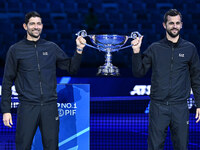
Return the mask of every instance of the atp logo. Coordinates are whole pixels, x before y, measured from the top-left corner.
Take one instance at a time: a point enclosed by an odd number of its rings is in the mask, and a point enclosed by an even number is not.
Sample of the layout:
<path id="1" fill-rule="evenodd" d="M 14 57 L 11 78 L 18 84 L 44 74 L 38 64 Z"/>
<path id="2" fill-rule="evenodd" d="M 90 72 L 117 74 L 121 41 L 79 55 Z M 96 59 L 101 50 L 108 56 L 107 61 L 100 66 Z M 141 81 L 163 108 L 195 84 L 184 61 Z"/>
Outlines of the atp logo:
<path id="1" fill-rule="evenodd" d="M 151 85 L 135 85 L 132 91 L 130 91 L 130 95 L 150 95 L 150 91 Z"/>

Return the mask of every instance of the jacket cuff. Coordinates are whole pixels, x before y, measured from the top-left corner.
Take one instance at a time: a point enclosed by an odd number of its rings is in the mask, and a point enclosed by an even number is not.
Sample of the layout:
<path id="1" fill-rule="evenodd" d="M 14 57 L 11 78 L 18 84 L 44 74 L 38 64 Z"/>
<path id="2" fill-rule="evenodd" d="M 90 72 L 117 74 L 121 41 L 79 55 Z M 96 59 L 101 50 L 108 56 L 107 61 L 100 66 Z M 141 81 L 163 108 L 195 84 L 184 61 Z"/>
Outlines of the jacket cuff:
<path id="1" fill-rule="evenodd" d="M 9 104 L 6 100 L 6 102 L 1 99 L 1 113 L 10 113 L 11 111 L 11 104 Z"/>
<path id="2" fill-rule="evenodd" d="M 10 113 L 11 112 L 10 109 L 1 109 L 1 113 L 3 114 L 6 113 Z"/>
<path id="3" fill-rule="evenodd" d="M 141 55 L 141 53 L 133 53 L 133 55 L 131 56 L 136 57 L 140 57 Z"/>
<path id="4" fill-rule="evenodd" d="M 74 56 L 79 57 L 81 58 L 82 56 L 83 55 L 76 52 L 78 51 L 75 51 Z"/>
<path id="5" fill-rule="evenodd" d="M 196 107 L 199 108 L 200 108 L 200 100 L 196 101 L 195 100 Z"/>

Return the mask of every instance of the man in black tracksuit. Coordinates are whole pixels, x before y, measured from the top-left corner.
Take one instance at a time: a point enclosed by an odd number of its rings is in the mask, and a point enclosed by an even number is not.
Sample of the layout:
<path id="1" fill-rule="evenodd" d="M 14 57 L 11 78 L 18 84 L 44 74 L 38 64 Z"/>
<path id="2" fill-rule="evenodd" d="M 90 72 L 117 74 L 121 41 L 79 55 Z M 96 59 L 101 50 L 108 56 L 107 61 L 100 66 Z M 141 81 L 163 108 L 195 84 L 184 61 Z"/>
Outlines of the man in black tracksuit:
<path id="1" fill-rule="evenodd" d="M 164 19 L 163 26 L 166 30 L 166 37 L 163 39 L 150 45 L 146 51 L 141 56 L 140 52 L 140 48 L 142 41 L 142 37 L 132 41 L 133 47 L 132 45 L 133 50 L 132 67 L 133 73 L 136 77 L 140 77 L 144 76 L 147 71 L 152 67 L 151 88 L 151 95 L 150 93 L 151 100 L 149 114 L 149 125 L 148 148 L 150 150 L 162 150 L 164 147 L 165 140 L 168 128 L 169 125 L 171 133 L 174 150 L 187 150 L 188 143 L 188 139 L 189 113 L 187 105 L 187 98 L 189 98 L 191 89 L 192 88 L 195 98 L 197 108 L 196 113 L 196 122 L 200 122 L 200 68 L 199 57 L 197 53 L 196 47 L 191 43 L 187 41 L 182 39 L 179 34 L 182 24 L 181 20 L 182 18 L 181 14 L 175 9 L 171 9 L 165 14 Z"/>
<path id="2" fill-rule="evenodd" d="M 73 57 L 69 58 L 56 44 L 40 38 L 43 27 L 41 16 L 36 12 L 31 12 L 26 14 L 23 26 L 27 32 L 27 36 L 19 42 L 11 46 L 7 54 L 6 62 L 2 86 L 2 95 L 1 108 L 3 115 L 3 121 L 5 126 L 12 127 L 12 117 L 10 112 L 11 106 L 11 87 L 14 81 L 20 102 L 17 113 L 18 119 L 17 118 L 16 139 L 16 150 L 30 150 L 33 138 L 37 128 L 39 126 L 42 135 L 42 139 L 44 150 L 58 150 L 59 119 L 57 107 L 56 78 L 56 67 L 66 70 L 70 73 L 73 74 L 77 72 L 81 63 L 82 51 L 84 47 L 85 39 L 79 37 L 76 39 L 77 49 Z"/>

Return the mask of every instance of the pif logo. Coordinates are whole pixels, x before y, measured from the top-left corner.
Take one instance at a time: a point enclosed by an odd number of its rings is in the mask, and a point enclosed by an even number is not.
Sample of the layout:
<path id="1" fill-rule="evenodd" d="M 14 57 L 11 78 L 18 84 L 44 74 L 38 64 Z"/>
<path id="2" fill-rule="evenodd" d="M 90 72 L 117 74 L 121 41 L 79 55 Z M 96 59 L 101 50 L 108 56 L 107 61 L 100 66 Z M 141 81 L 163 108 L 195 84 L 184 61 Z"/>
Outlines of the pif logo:
<path id="1" fill-rule="evenodd" d="M 59 117 L 68 116 L 72 116 L 76 115 L 76 111 L 74 108 L 73 110 L 65 109 L 67 110 L 59 108 L 58 110 L 59 116 Z"/>

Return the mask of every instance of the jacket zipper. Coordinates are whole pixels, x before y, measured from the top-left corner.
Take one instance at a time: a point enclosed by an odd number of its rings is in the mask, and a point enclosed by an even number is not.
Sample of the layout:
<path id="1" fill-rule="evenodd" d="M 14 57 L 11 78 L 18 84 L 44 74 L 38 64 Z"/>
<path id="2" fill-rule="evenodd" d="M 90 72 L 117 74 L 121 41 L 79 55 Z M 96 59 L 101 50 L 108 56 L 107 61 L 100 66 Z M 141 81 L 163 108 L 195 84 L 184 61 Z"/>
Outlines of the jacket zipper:
<path id="1" fill-rule="evenodd" d="M 170 83 L 169 88 L 169 93 L 170 93 L 172 86 L 172 76 L 173 68 L 174 54 L 174 47 L 172 47 L 171 61 L 170 68 L 170 74 L 169 85 Z M 168 101 L 167 100 L 166 104 L 169 105 Z"/>
<path id="2" fill-rule="evenodd" d="M 41 78 L 41 72 L 40 68 L 39 59 L 38 52 L 36 48 L 36 43 L 35 45 L 36 54 L 37 58 L 38 68 L 39 75 L 39 79 L 40 83 L 39 81 L 40 86 L 40 90 L 42 96 L 43 94 L 43 92 Z"/>
<path id="3" fill-rule="evenodd" d="M 171 59 L 170 72 L 170 90 L 172 86 L 172 76 L 173 68 L 174 54 L 174 47 L 172 47 L 172 52 Z"/>

